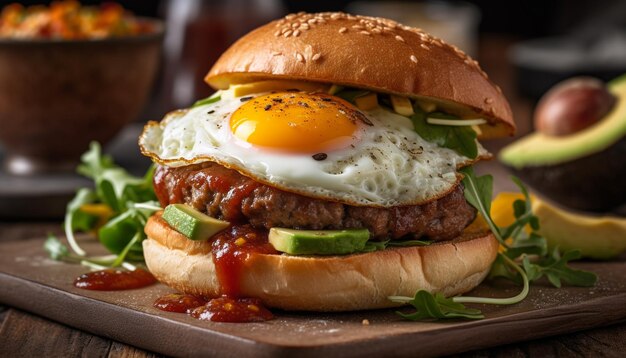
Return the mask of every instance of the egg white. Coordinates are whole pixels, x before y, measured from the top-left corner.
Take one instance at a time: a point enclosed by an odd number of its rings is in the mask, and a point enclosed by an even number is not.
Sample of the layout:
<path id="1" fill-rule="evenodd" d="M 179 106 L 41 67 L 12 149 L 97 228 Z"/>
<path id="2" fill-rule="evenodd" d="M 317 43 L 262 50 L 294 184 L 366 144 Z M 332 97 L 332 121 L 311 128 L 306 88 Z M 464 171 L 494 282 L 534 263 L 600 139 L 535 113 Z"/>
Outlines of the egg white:
<path id="1" fill-rule="evenodd" d="M 423 139 L 414 131 L 412 122 L 407 118 L 382 107 L 367 111 L 360 111 L 372 122 L 371 126 L 361 125 L 355 134 L 351 146 L 327 153 L 327 159 L 319 161 L 314 159 L 312 154 L 290 153 L 256 147 L 237 139 L 232 135 L 229 124 L 230 115 L 244 102 L 223 92 L 221 100 L 215 103 L 168 114 L 162 122 L 149 122 L 140 138 L 140 146 L 144 154 L 161 164 L 173 167 L 209 161 L 213 161 L 233 169 L 260 182 L 288 191 L 316 198 L 341 202 L 345 204 L 384 207 L 421 204 L 443 196 L 451 190 L 460 179 L 456 169 L 474 161 L 449 149 L 440 147 Z M 487 151 L 478 143 L 479 157 L 488 155 Z"/>

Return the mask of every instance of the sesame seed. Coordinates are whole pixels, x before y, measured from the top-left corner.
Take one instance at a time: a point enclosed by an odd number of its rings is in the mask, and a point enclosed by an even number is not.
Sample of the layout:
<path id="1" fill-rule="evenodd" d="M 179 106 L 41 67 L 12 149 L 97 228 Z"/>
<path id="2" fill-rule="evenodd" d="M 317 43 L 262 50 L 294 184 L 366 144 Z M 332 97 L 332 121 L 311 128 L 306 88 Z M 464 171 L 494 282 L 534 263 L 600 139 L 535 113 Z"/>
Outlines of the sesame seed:
<path id="1" fill-rule="evenodd" d="M 298 53 L 296 53 L 296 58 L 298 62 L 304 63 L 305 61 L 304 56 L 302 54 Z"/>
<path id="2" fill-rule="evenodd" d="M 285 32 L 283 36 L 286 38 L 290 36 L 292 33 L 292 32 L 293 31 L 289 30 Z"/>
<path id="3" fill-rule="evenodd" d="M 308 24 L 312 25 L 316 24 L 317 20 L 315 19 L 310 19 L 306 22 L 308 22 Z"/>
<path id="4" fill-rule="evenodd" d="M 360 31 L 359 33 L 363 35 L 365 35 L 370 36 L 371 34 L 370 32 L 366 31 Z"/>
<path id="5" fill-rule="evenodd" d="M 316 61 L 320 59 L 321 55 L 318 53 L 317 53 L 313 55 L 311 59 L 313 60 L 311 61 Z"/>
<path id="6" fill-rule="evenodd" d="M 346 27 L 342 27 L 339 29 L 339 33 L 344 33 L 348 30 L 347 29 Z"/>
<path id="7" fill-rule="evenodd" d="M 294 29 L 298 27 L 299 25 L 299 23 L 292 23 L 291 28 Z"/>
<path id="8" fill-rule="evenodd" d="M 342 16 L 341 15 L 340 13 L 335 13 L 331 15 L 330 18 L 334 20 L 338 19 Z"/>
<path id="9" fill-rule="evenodd" d="M 380 34 L 381 32 L 382 31 L 378 28 L 374 28 L 370 31 L 375 34 Z"/>
<path id="10" fill-rule="evenodd" d="M 423 44 L 422 44 L 419 46 L 426 50 L 430 50 L 430 49 L 427 45 Z"/>
<path id="11" fill-rule="evenodd" d="M 278 56 L 282 55 L 282 53 L 277 51 L 273 51 L 275 52 L 272 52 L 272 56 Z"/>
<path id="12" fill-rule="evenodd" d="M 302 23 L 299 28 L 301 30 L 308 30 L 310 28 L 308 24 L 306 23 Z"/>
<path id="13" fill-rule="evenodd" d="M 489 104 L 493 103 L 493 99 L 491 98 L 485 98 L 484 102 L 487 104 Z"/>
<path id="14" fill-rule="evenodd" d="M 401 42 L 405 42 L 403 38 L 401 36 L 397 35 L 396 34 L 395 39 Z"/>
<path id="15" fill-rule="evenodd" d="M 417 56 L 411 55 L 410 58 L 411 61 L 415 63 L 418 63 L 418 61 L 416 57 Z"/>
<path id="16" fill-rule="evenodd" d="M 277 30 L 274 34 L 275 37 L 281 36 L 279 35 L 281 34 L 280 29 L 278 32 Z"/>
<path id="17" fill-rule="evenodd" d="M 367 319 L 363 319 L 362 321 L 362 325 L 370 325 L 370 321 Z"/>
<path id="18" fill-rule="evenodd" d="M 294 19 L 296 16 L 296 14 L 290 14 L 286 16 L 285 15 L 285 19 L 290 20 Z"/>
<path id="19" fill-rule="evenodd" d="M 351 26 L 352 28 L 358 30 L 362 30 L 363 28 L 362 26 L 358 25 L 355 25 Z"/>
<path id="20" fill-rule="evenodd" d="M 295 37 L 298 37 L 300 35 L 300 31 L 299 30 L 295 30 L 293 33 L 294 38 Z"/>

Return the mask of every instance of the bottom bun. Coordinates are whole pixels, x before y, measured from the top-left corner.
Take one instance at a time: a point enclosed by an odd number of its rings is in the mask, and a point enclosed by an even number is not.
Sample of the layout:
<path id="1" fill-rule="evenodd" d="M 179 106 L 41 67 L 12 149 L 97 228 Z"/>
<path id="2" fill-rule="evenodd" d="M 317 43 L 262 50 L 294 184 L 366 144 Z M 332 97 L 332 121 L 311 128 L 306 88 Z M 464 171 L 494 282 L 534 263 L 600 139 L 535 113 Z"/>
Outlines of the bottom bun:
<path id="1" fill-rule="evenodd" d="M 260 298 L 266 306 L 290 310 L 325 311 L 344 311 L 394 307 L 400 305 L 389 300 L 388 296 L 412 296 L 419 290 L 426 290 L 433 293 L 440 292 L 447 296 L 451 296 L 466 292 L 474 288 L 485 278 L 497 254 L 499 244 L 491 233 L 466 230 L 460 237 L 451 241 L 439 242 L 426 246 L 398 247 L 367 253 L 337 256 L 303 256 L 252 254 L 245 261 L 239 289 L 243 296 Z M 143 242 L 144 254 L 148 268 L 159 281 L 177 290 L 190 294 L 209 297 L 220 296 L 220 286 L 211 254 L 210 242 L 191 241 L 173 229 L 158 216 L 154 216 L 149 219 L 145 229 L 148 239 Z"/>

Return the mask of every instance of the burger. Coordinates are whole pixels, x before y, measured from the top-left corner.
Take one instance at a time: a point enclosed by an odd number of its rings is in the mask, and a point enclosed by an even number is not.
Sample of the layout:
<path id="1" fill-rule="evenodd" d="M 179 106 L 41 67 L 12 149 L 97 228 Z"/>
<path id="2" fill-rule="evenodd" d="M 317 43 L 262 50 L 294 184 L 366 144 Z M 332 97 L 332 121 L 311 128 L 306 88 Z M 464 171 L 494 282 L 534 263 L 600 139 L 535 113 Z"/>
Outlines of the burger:
<path id="1" fill-rule="evenodd" d="M 204 80 L 218 92 L 190 108 L 169 113 L 161 122 L 148 122 L 139 140 L 142 152 L 157 164 L 153 185 L 163 207 L 177 203 L 226 224 L 215 234 L 192 239 L 157 212 L 145 226 L 144 256 L 148 267 L 158 280 L 182 292 L 207 297 L 229 296 L 258 298 L 267 306 L 290 310 L 343 311 L 398 306 L 388 296 L 412 296 L 418 289 L 450 296 L 471 290 L 485 278 L 498 251 L 498 243 L 489 231 L 474 223 L 477 213 L 464 196 L 461 169 L 492 156 L 476 140 L 514 134 L 515 128 L 510 108 L 502 93 L 471 58 L 458 49 L 420 30 L 386 19 L 338 13 L 300 13 L 287 16 L 252 31 L 233 44 L 214 65 Z M 340 252 L 333 251 L 293 253 L 277 248 L 271 236 L 280 232 L 301 237 L 308 235 L 341 239 L 356 233 L 366 233 L 366 245 Z"/>

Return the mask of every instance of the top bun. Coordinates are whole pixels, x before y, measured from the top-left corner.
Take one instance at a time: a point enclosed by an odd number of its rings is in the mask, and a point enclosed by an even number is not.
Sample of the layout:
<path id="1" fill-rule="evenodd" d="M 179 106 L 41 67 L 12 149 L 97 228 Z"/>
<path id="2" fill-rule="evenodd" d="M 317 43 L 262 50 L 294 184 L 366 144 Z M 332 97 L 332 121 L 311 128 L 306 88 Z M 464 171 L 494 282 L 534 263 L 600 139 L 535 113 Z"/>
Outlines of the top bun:
<path id="1" fill-rule="evenodd" d="M 515 128 L 510 107 L 500 88 L 492 83 L 474 60 L 457 48 L 416 28 L 405 26 L 388 19 L 349 15 L 344 13 L 323 13 L 315 14 L 299 13 L 292 14 L 263 26 L 247 34 L 230 47 L 218 60 L 205 78 L 206 82 L 216 89 L 226 89 L 231 85 L 271 79 L 302 80 L 365 88 L 380 92 L 433 101 L 446 111 L 464 117 L 479 116 L 488 120 L 488 124 L 481 127 L 483 139 L 514 134 Z"/>

